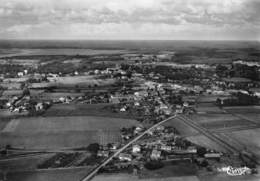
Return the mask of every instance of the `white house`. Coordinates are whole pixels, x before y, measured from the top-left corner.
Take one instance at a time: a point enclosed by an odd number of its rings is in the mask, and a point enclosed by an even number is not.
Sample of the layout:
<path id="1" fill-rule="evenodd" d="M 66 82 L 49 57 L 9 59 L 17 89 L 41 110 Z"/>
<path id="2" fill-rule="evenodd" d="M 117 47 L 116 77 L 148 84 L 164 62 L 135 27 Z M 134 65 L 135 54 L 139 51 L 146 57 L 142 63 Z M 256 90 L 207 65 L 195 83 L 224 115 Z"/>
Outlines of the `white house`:
<path id="1" fill-rule="evenodd" d="M 140 145 L 133 145 L 132 150 L 133 153 L 138 153 L 142 150 L 141 149 Z"/>
<path id="2" fill-rule="evenodd" d="M 161 151 L 155 149 L 153 150 L 152 151 L 150 158 L 151 156 L 151 159 L 156 160 L 158 160 L 161 156 Z"/>
<path id="3" fill-rule="evenodd" d="M 132 156 L 129 154 L 124 153 L 120 153 L 118 157 L 120 159 L 118 160 L 125 161 L 132 161 Z"/>

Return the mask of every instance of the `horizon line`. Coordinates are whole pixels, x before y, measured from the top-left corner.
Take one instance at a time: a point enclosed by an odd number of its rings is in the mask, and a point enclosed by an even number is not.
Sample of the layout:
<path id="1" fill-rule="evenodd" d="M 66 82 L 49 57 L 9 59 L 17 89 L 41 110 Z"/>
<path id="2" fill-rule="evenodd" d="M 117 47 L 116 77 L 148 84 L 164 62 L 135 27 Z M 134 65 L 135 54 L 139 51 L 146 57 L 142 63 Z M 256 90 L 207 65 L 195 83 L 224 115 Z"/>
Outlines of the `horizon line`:
<path id="1" fill-rule="evenodd" d="M 260 42 L 260 40 L 255 39 L 257 40 L 247 39 L 249 40 L 243 39 L 240 40 L 236 39 L 218 39 L 214 40 L 208 39 L 75 39 L 54 39 L 56 38 L 50 39 L 38 39 L 34 38 L 30 39 L 24 38 L 3 38 L 5 39 L 0 39 L 0 41 L 217 41 L 221 42 L 219 41 L 242 42 Z"/>

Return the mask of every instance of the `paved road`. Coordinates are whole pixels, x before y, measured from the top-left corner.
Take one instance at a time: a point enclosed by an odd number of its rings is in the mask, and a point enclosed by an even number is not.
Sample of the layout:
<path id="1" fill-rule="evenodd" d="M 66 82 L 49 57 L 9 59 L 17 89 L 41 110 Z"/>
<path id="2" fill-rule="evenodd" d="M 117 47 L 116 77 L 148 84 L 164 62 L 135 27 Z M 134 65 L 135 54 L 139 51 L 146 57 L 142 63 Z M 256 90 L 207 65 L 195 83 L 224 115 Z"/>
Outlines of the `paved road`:
<path id="1" fill-rule="evenodd" d="M 146 134 L 158 126 L 176 117 L 176 115 L 175 115 L 173 116 L 172 116 L 154 125 L 136 137 L 121 148 L 118 150 L 103 162 L 89 173 L 85 177 L 80 180 L 83 181 L 88 181 L 92 179 L 99 170 L 107 164 L 114 158 L 117 156 L 129 146 L 138 140 Z"/>

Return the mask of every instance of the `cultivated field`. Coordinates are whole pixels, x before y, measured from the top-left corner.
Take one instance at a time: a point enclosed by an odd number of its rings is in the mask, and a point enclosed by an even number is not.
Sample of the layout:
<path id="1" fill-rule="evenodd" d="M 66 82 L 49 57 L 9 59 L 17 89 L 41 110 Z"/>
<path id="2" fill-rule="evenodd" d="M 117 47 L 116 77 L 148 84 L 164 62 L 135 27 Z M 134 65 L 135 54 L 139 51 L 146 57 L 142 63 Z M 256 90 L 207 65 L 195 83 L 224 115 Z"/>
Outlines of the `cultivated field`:
<path id="1" fill-rule="evenodd" d="M 171 126 L 176 128 L 182 136 L 188 136 L 195 135 L 199 134 L 199 132 L 193 128 L 189 126 L 188 127 L 185 123 L 184 124 L 182 120 L 177 119 L 173 119 L 169 121 L 168 121 L 162 125 L 169 126 Z"/>
<path id="2" fill-rule="evenodd" d="M 23 133 L 29 133 L 50 132 L 74 131 L 81 131 L 104 130 L 117 130 L 125 126 L 126 127 L 133 126 L 139 123 L 135 120 L 127 119 L 111 118 L 105 117 L 79 116 L 77 117 L 38 117 L 24 118 L 16 119 L 12 120 L 9 124 L 16 124 L 15 128 L 11 128 L 13 130 L 8 132 Z"/>
<path id="3" fill-rule="evenodd" d="M 161 178 L 174 177 L 189 176 L 193 176 L 196 174 L 197 170 L 195 165 L 190 163 L 189 161 L 183 161 L 179 162 L 175 161 L 176 162 L 172 162 L 166 163 L 164 167 L 156 170 L 152 170 L 144 169 L 139 176 L 142 179 L 150 179 Z"/>
<path id="4" fill-rule="evenodd" d="M 114 104 L 109 104 L 105 103 L 103 104 L 60 104 L 54 105 L 49 109 L 48 109 L 44 115 L 45 117 L 54 116 L 101 116 L 105 117 L 124 118 L 133 118 L 132 116 L 124 112 L 115 113 L 110 109 L 108 107 Z"/>
<path id="5" fill-rule="evenodd" d="M 239 116 L 240 116 L 240 117 L 254 122 L 259 123 L 260 123 L 260 113 L 244 113 L 242 114 L 235 114 Z"/>
<path id="6" fill-rule="evenodd" d="M 223 113 L 223 110 L 222 110 L 216 106 L 211 106 L 213 105 L 209 106 L 202 103 L 200 106 L 200 103 L 196 109 L 196 111 L 200 114 L 204 114 L 208 113 L 210 114 L 219 113 Z"/>
<path id="7" fill-rule="evenodd" d="M 219 145 L 215 143 L 215 142 L 203 135 L 196 135 L 198 136 L 194 136 L 186 137 L 186 139 L 197 145 L 199 145 L 209 149 L 211 149 L 219 151 L 226 152 L 227 150 Z"/>
<path id="8" fill-rule="evenodd" d="M 222 96 L 212 95 L 208 95 L 208 94 L 204 96 L 200 96 L 198 100 L 199 103 L 204 103 L 209 102 L 207 103 L 211 102 L 209 103 L 215 103 L 218 97 L 219 98 L 224 98 L 228 96 Z"/>
<path id="9" fill-rule="evenodd" d="M 67 97 L 69 96 L 73 98 L 74 97 L 84 96 L 84 93 L 78 93 L 62 92 L 45 92 L 41 93 L 37 95 L 34 96 L 37 96 L 38 99 L 43 100 L 57 100 L 62 97 L 66 98 Z"/>
<path id="10" fill-rule="evenodd" d="M 230 133 L 225 133 L 227 136 L 233 139 L 247 147 L 248 150 L 252 152 L 259 158 L 260 158 L 260 128 L 257 129 L 247 130 L 238 131 Z"/>
<path id="11" fill-rule="evenodd" d="M 8 160 L 0 160 L 0 170 L 11 171 L 24 171 L 35 170 L 37 167 L 37 165 L 48 159 L 54 155 L 55 154 L 51 153 L 49 154 L 45 154 L 28 157 L 14 159 Z"/>
<path id="12" fill-rule="evenodd" d="M 224 107 L 225 110 L 231 113 L 243 114 L 247 113 L 245 114 L 252 113 L 260 113 L 260 106 L 237 106 L 233 107 Z"/>
<path id="13" fill-rule="evenodd" d="M 87 146 L 91 143 L 96 143 L 105 144 L 120 141 L 120 128 L 134 126 L 138 125 L 137 120 L 102 117 L 79 117 L 45 117 L 29 118 L 17 119 L 13 120 L 7 124 L 0 134 L 1 139 L 0 146 L 4 146 L 8 144 L 14 147 L 41 149 L 53 149 L 77 147 L 83 147 Z"/>
<path id="14" fill-rule="evenodd" d="M 0 58 L 3 57 L 23 56 L 44 55 L 91 55 L 110 54 L 120 54 L 127 53 L 130 51 L 122 50 L 116 50 L 118 49 L 110 50 L 101 50 L 87 49 L 81 48 L 83 49 L 78 48 L 74 49 L 73 48 L 69 48 L 45 49 L 38 49 L 34 48 L 36 49 L 16 49 L 16 51 L 14 52 L 8 52 L 4 55 L 1 55 Z"/>
<path id="15" fill-rule="evenodd" d="M 13 173 L 11 172 L 7 174 L 7 177 L 8 181 L 53 181 L 78 181 L 89 172 L 92 168 L 93 167 L 86 167 L 82 168 L 77 168 L 61 169 L 47 170 L 37 171 L 19 172 Z M 0 178 L 1 180 L 1 175 Z"/>
<path id="16" fill-rule="evenodd" d="M 77 76 L 73 77 L 63 77 L 51 78 L 47 78 L 51 81 L 51 85 L 58 87 L 69 87 L 77 85 L 77 87 L 92 86 L 102 86 L 114 84 L 117 81 L 114 79 L 99 79 L 98 77 L 94 76 Z"/>
<path id="17" fill-rule="evenodd" d="M 103 175 L 98 175 L 95 177 L 94 177 L 93 181 L 199 181 L 199 179 L 195 176 L 188 176 L 172 177 L 168 177 L 160 178 L 162 177 L 154 178 L 149 178 L 145 179 L 145 178 L 140 179 L 136 176 L 135 176 L 128 174 L 101 174 Z"/>
<path id="18" fill-rule="evenodd" d="M 207 123 L 220 121 L 227 120 L 235 120 L 239 119 L 231 114 L 218 114 L 214 113 L 216 114 L 196 114 L 189 116 L 193 119 L 197 121 L 195 122 L 202 123 Z"/>
<path id="19" fill-rule="evenodd" d="M 232 127 L 239 127 L 243 126 L 256 125 L 251 122 L 241 118 L 239 118 L 231 114 L 201 114 L 199 115 L 195 115 L 189 116 L 203 127 L 212 130 L 218 129 Z"/>

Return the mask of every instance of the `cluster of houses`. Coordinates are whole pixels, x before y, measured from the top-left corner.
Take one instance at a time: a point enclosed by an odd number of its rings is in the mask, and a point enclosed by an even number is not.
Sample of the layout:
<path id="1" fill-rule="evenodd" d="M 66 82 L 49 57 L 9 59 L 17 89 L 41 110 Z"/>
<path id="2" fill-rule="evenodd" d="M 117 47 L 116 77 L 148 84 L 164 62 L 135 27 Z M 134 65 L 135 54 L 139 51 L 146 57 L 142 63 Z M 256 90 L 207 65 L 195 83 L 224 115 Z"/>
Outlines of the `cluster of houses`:
<path id="1" fill-rule="evenodd" d="M 167 162 L 170 161 L 178 161 L 189 160 L 190 162 L 194 162 L 194 160 L 201 156 L 198 150 L 198 147 L 192 144 L 186 140 L 181 138 L 173 127 L 169 126 L 159 126 L 152 130 L 140 140 L 127 149 L 123 152 L 118 155 L 117 158 L 112 161 L 112 164 L 110 164 L 104 168 L 110 171 L 116 171 L 126 167 L 126 165 L 131 165 L 137 167 L 138 169 L 142 169 L 145 163 L 153 161 Z M 97 153 L 97 157 L 106 158 L 118 149 L 120 145 L 112 144 L 108 147 L 100 147 Z M 140 126 L 135 128 L 124 129 L 122 132 L 122 138 L 125 139 L 126 137 L 130 139 L 129 135 L 138 135 L 143 131 L 143 127 Z M 200 159 L 217 159 L 215 160 L 221 159 L 222 153 L 216 152 L 211 150 L 207 150 Z"/>

